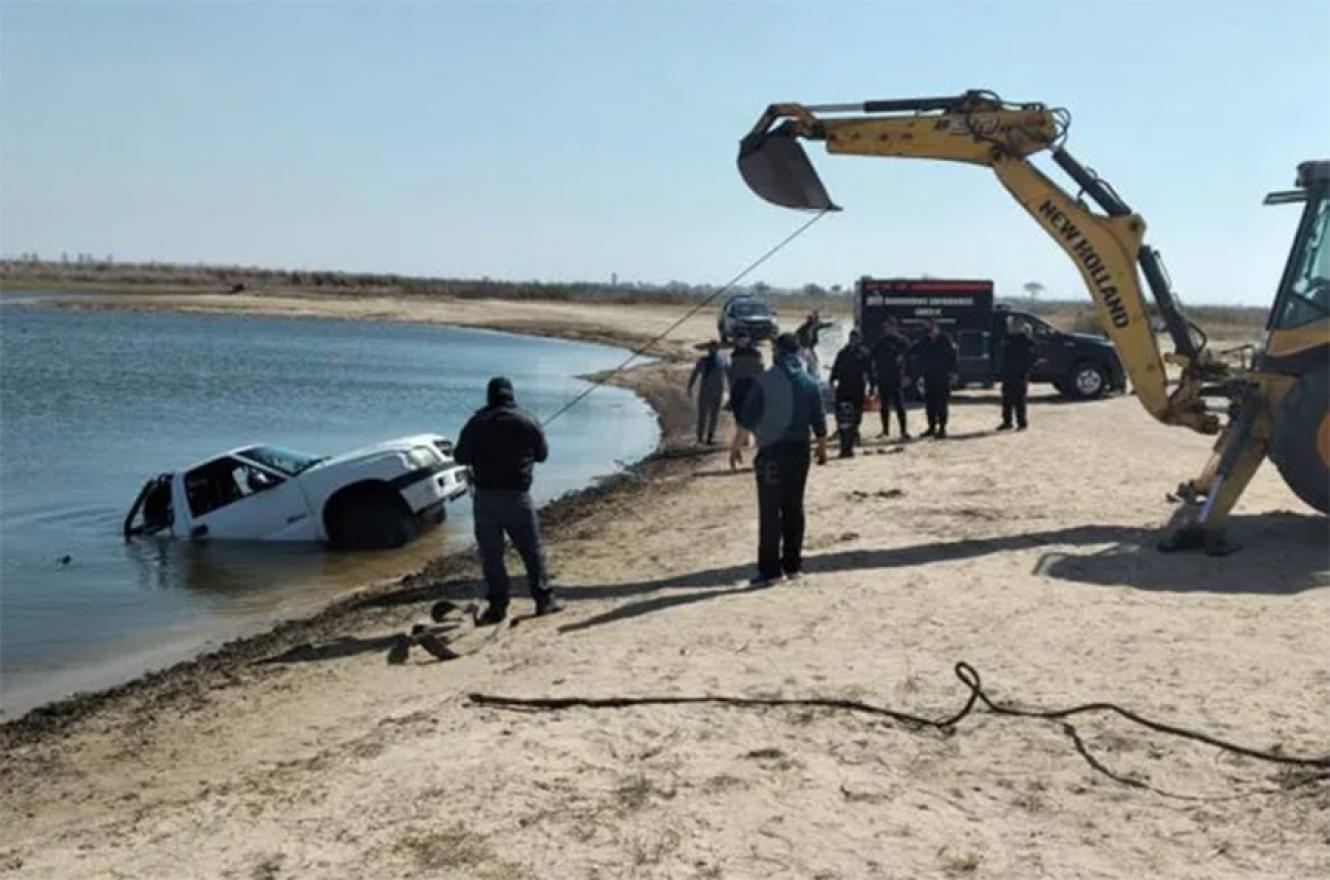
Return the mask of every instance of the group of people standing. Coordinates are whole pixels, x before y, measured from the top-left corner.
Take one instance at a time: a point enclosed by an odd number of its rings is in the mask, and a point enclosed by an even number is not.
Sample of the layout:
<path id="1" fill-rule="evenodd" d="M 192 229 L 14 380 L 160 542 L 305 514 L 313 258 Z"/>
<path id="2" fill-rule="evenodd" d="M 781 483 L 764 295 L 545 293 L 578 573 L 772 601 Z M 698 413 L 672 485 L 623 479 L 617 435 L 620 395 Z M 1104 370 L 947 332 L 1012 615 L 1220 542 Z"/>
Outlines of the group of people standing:
<path id="1" fill-rule="evenodd" d="M 922 436 L 946 439 L 950 397 L 958 376 L 958 352 L 954 341 L 942 329 L 937 321 L 928 321 L 926 334 L 913 343 L 901 332 L 895 319 L 888 317 L 872 347 L 863 344 L 861 333 L 856 329 L 836 357 L 829 380 L 834 392 L 842 457 L 851 457 L 858 442 L 865 398 L 877 396 L 880 402 L 881 437 L 891 436 L 891 418 L 894 413 L 902 439 L 912 439 L 907 427 L 904 388 L 917 376 L 921 381 L 928 427 Z M 1026 329 L 1013 327 L 1002 342 L 1000 364 L 1002 387 L 1002 421 L 997 430 L 1025 430 L 1028 426 L 1026 403 L 1029 373 L 1035 358 L 1034 344 Z"/>
<path id="2" fill-rule="evenodd" d="M 814 312 L 796 334 L 786 333 L 775 338 L 773 364 L 768 370 L 753 338 L 740 337 L 728 358 L 713 340 L 687 380 L 689 393 L 697 389 L 697 440 L 712 446 L 726 391 L 737 426 L 730 450 L 730 466 L 736 469 L 751 438 L 758 444 L 754 462 L 759 513 L 758 573 L 751 584 L 764 587 L 781 578 L 798 579 L 803 570 L 804 495 L 811 462 L 826 463 L 828 430 L 814 352 L 819 331 L 827 327 Z M 505 544 L 510 540 L 524 563 L 537 615 L 559 612 L 564 605 L 550 585 L 536 509 L 530 494 L 533 466 L 548 459 L 549 451 L 542 425 L 517 403 L 512 381 L 494 376 L 487 389 L 487 402 L 464 426 L 454 452 L 455 461 L 470 467 L 474 498 L 474 529 L 488 591 L 488 604 L 476 623 L 497 624 L 506 618 L 511 589 L 504 561 Z M 882 436 L 889 436 L 891 415 L 895 414 L 901 436 L 908 439 L 903 389 L 914 373 L 923 379 L 928 428 L 924 435 L 945 438 L 950 390 L 957 373 L 957 352 L 954 342 L 932 321 L 925 336 L 912 344 L 891 318 L 870 349 L 856 329 L 838 354 L 830 375 L 837 407 L 842 456 L 854 455 L 865 396 L 877 393 L 881 400 Z M 998 430 L 1026 428 L 1026 389 L 1035 351 L 1027 333 L 1009 333 L 1002 348 L 1002 421 Z"/>
<path id="3" fill-rule="evenodd" d="M 859 330 L 851 330 L 847 344 L 837 355 L 830 377 L 836 403 L 842 457 L 851 457 L 860 440 L 859 435 L 865 398 L 877 395 L 880 399 L 881 437 L 890 437 L 891 417 L 895 416 L 902 439 L 912 439 L 908 430 L 905 402 L 905 388 L 915 374 L 922 378 L 927 425 L 924 436 L 945 439 L 949 412 L 950 391 L 957 374 L 957 349 L 951 338 L 942 332 L 936 321 L 929 321 L 926 335 L 913 343 L 901 332 L 894 318 L 888 318 L 884 323 L 881 334 L 871 347 L 864 345 Z"/>

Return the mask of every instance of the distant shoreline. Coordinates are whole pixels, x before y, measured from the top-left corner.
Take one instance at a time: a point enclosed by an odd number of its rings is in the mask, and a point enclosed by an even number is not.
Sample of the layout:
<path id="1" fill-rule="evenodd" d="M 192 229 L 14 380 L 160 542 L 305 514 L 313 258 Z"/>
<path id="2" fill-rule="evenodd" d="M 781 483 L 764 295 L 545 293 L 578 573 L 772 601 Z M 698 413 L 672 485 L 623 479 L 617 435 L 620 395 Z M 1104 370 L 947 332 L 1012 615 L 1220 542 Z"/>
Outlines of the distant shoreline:
<path id="1" fill-rule="evenodd" d="M 137 296 L 246 296 L 263 298 L 334 299 L 384 298 L 415 301 L 476 301 L 575 303 L 602 305 L 670 305 L 683 309 L 716 292 L 712 284 L 669 284 L 514 281 L 489 279 L 456 279 L 317 270 L 291 270 L 228 266 L 194 266 L 160 263 L 64 263 L 0 260 L 0 287 L 34 291 Z M 1188 304 L 1187 314 L 1214 338 L 1254 339 L 1266 325 L 1269 306 L 1210 304 Z M 1013 307 L 1035 313 L 1063 331 L 1097 331 L 1095 307 L 1081 289 L 1076 289 L 1077 299 L 1057 298 L 1039 299 L 1005 296 L 999 298 Z M 797 290 L 770 288 L 765 291 L 791 315 L 818 309 L 829 315 L 848 316 L 851 311 L 847 286 L 826 288 L 811 284 Z M 756 282 L 746 287 L 761 290 L 766 286 Z"/>

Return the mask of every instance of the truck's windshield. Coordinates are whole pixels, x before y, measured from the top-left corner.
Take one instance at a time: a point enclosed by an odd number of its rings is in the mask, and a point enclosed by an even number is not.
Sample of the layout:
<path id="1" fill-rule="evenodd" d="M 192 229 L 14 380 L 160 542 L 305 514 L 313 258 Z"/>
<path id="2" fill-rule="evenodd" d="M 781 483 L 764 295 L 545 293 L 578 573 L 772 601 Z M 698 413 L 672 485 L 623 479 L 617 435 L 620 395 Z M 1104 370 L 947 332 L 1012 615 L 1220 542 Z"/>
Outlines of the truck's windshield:
<path id="1" fill-rule="evenodd" d="M 743 318 L 766 317 L 771 313 L 766 305 L 756 302 L 737 302 L 732 305 L 731 310 L 733 315 Z"/>
<path id="2" fill-rule="evenodd" d="M 1287 287 L 1280 293 L 1274 327 L 1287 328 L 1300 326 L 1330 316 L 1330 249 L 1327 245 L 1327 235 L 1330 229 L 1330 196 L 1322 194 L 1315 205 L 1308 208 L 1312 213 L 1301 231 L 1300 240 L 1296 242 L 1289 273 L 1285 280 Z"/>
<path id="3" fill-rule="evenodd" d="M 241 456 L 289 476 L 295 476 L 318 463 L 324 459 L 278 446 L 256 446 L 239 452 Z"/>

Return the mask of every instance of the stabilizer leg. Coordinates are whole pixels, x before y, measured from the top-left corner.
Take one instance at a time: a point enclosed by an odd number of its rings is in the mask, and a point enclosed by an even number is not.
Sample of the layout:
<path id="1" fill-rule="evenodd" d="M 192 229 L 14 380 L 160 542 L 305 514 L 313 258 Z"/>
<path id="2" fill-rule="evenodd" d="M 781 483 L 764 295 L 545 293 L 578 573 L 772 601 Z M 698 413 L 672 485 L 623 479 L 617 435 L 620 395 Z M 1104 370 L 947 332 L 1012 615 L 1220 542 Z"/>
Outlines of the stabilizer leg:
<path id="1" fill-rule="evenodd" d="M 1241 547 L 1228 537 L 1223 528 L 1229 514 L 1268 452 L 1270 427 L 1265 395 L 1254 389 L 1243 402 L 1241 414 L 1216 444 L 1216 450 L 1199 477 L 1180 489 L 1183 505 L 1169 522 L 1169 534 L 1157 544 L 1160 551 L 1169 552 L 1202 548 L 1211 555 L 1228 555 Z"/>

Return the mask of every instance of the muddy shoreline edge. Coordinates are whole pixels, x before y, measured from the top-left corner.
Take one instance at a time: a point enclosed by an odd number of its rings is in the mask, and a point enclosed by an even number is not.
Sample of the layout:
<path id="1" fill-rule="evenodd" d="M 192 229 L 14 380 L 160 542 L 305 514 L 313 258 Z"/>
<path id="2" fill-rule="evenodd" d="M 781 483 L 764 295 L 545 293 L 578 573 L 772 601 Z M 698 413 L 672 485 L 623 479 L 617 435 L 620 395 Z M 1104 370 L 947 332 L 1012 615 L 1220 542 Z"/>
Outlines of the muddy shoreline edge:
<path id="1" fill-rule="evenodd" d="M 474 576 L 479 568 L 471 548 L 438 555 L 417 572 L 359 587 L 331 602 L 313 614 L 280 620 L 261 632 L 229 640 L 215 648 L 160 669 L 146 671 L 121 684 L 98 690 L 78 692 L 32 709 L 16 718 L 0 722 L 0 748 L 31 744 L 64 735 L 71 727 L 120 703 L 135 699 L 150 701 L 159 711 L 178 701 L 197 701 L 201 692 L 242 685 L 245 672 L 261 660 L 303 643 L 356 627 L 376 598 L 437 583 Z M 597 506 L 614 497 L 633 494 L 678 468 L 680 459 L 691 457 L 686 447 L 693 408 L 684 388 L 688 364 L 677 345 L 641 354 L 652 361 L 634 365 L 619 373 L 609 371 L 581 377 L 628 390 L 640 396 L 654 412 L 661 433 L 654 452 L 616 473 L 545 503 L 539 510 L 546 543 L 552 545 L 593 513 Z M 523 323 L 498 320 L 481 325 L 457 324 L 462 329 L 479 329 L 608 345 L 639 352 L 652 340 L 597 327 L 536 328 Z M 52 302 L 53 307 L 78 308 L 83 304 Z"/>

